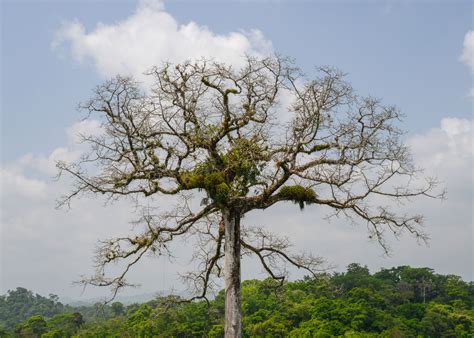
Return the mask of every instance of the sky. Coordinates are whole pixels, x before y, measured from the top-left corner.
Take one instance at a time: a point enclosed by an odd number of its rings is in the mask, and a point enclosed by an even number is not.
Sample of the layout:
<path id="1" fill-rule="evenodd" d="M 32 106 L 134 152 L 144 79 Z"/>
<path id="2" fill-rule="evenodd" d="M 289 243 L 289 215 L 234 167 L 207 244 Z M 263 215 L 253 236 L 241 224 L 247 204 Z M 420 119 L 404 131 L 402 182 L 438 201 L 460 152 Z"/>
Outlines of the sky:
<path id="1" fill-rule="evenodd" d="M 1 69 L 0 256 L 0 294 L 21 285 L 41 294 L 81 299 L 107 294 L 106 290 L 88 289 L 84 291 L 72 282 L 92 273 L 94 248 L 98 240 L 130 232 L 134 208 L 127 200 L 107 205 L 100 198 L 75 200 L 70 210 L 55 209 L 56 200 L 71 187 L 70 179 L 54 180 L 56 160 L 74 161 L 86 150 L 78 141 L 78 132 L 93 133 L 97 128 L 97 121 L 84 119 L 75 107 L 90 96 L 94 87 L 119 73 L 143 79 L 144 70 L 164 61 L 178 62 L 203 56 L 238 65 L 244 54 L 266 55 L 276 53 L 294 58 L 297 64 L 308 73 L 321 64 L 335 66 L 344 71 L 358 94 L 382 98 L 384 103 L 396 105 L 405 115 L 402 127 L 406 130 L 405 141 L 411 148 L 416 164 L 426 169 L 426 175 L 436 175 L 447 189 L 447 199 L 414 201 L 410 208 L 425 215 L 426 230 L 431 236 L 429 245 L 421 245 L 408 235 L 398 239 L 388 238 L 393 253 L 388 258 L 376 243 L 369 240 L 364 224 L 349 225 L 342 219 L 327 221 L 324 217 L 329 210 L 319 207 L 307 208 L 301 213 L 292 204 L 277 206 L 270 212 L 252 213 L 243 220 L 249 224 L 271 225 L 272 230 L 290 238 L 298 249 L 322 255 L 341 272 L 351 261 L 366 264 L 373 272 L 383 267 L 406 265 L 434 268 L 439 273 L 459 275 L 473 281 L 473 167 L 474 33 L 472 25 L 473 9 L 470 1 L 166 1 L 17 1 L 1 0 Z M 173 247 L 176 259 L 146 258 L 131 274 L 129 279 L 142 285 L 139 289 L 126 290 L 125 295 L 184 288 L 177 274 L 191 268 L 189 245 L 178 243 Z M 243 263 L 243 278 L 262 278 L 261 269 L 255 259 Z M 152 202 L 166 207 L 167 201 L 158 198 Z M 302 277 L 296 271 L 291 278 Z"/>

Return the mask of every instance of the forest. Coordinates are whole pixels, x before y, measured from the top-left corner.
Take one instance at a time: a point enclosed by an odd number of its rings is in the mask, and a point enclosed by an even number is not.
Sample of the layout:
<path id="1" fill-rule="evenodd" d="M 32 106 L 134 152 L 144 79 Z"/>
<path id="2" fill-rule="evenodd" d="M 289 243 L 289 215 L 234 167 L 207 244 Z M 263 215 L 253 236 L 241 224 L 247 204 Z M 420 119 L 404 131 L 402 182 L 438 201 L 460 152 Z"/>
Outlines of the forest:
<path id="1" fill-rule="evenodd" d="M 346 272 L 324 273 L 279 285 L 272 280 L 247 280 L 242 283 L 243 337 L 472 337 L 474 332 L 474 282 L 463 281 L 459 276 L 438 274 L 430 268 L 419 268 L 404 266 L 384 269 L 372 274 L 367 267 L 353 262 L 347 268 Z M 118 301 L 105 305 L 98 303 L 92 305 L 76 307 L 62 304 L 56 295 L 44 297 L 20 287 L 0 296 L 0 337 L 224 337 L 224 290 L 220 291 L 213 300 L 186 302 L 178 296 L 157 297 L 147 303 L 126 305 Z"/>

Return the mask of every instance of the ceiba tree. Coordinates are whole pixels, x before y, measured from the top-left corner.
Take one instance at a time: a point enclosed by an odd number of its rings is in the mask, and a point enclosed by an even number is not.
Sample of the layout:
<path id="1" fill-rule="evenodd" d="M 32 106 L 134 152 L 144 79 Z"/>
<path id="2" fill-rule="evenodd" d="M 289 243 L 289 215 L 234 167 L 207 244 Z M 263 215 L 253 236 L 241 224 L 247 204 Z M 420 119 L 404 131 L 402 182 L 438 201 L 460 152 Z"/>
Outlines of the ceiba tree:
<path id="1" fill-rule="evenodd" d="M 310 255 L 296 255 L 288 252 L 289 242 L 263 228 L 241 226 L 242 217 L 249 211 L 268 208 L 279 202 L 294 202 L 301 208 L 310 204 L 331 207 L 335 214 L 366 223 L 371 236 L 387 250 L 383 232 L 389 231 L 396 235 L 406 231 L 423 240 L 427 238 L 420 228 L 422 216 L 401 214 L 392 211 L 390 200 L 400 201 L 417 196 L 441 197 L 431 194 L 437 181 L 425 178 L 422 185 L 410 183 L 418 172 L 412 162 L 409 151 L 400 140 L 401 132 L 397 125 L 401 113 L 394 107 L 382 105 L 378 99 L 357 96 L 339 71 L 330 67 L 319 68 L 314 79 L 309 79 L 290 60 L 279 57 L 258 58 L 246 57 L 244 66 L 237 68 L 210 60 L 201 60 L 174 65 L 167 63 L 146 72 L 152 85 L 146 89 L 132 78 L 117 76 L 96 88 L 93 98 L 81 106 L 90 114 L 98 114 L 102 122 L 102 134 L 84 137 L 84 141 L 90 144 L 90 152 L 76 163 L 57 163 L 61 172 L 66 172 L 75 178 L 74 189 L 60 201 L 68 205 L 71 199 L 84 193 L 98 193 L 117 198 L 133 195 L 176 195 L 180 197 L 175 209 L 156 215 L 146 209 L 139 220 L 144 230 L 131 237 L 115 238 L 103 241 L 98 251 L 96 274 L 82 282 L 112 287 L 113 294 L 128 284 L 125 277 L 130 268 L 147 253 L 163 254 L 173 239 L 192 234 L 199 238 L 199 270 L 187 276 L 199 291 L 194 298 L 205 298 L 213 275 L 225 275 L 225 337 L 240 337 L 242 324 L 241 303 L 241 255 L 255 254 L 269 275 L 282 282 L 286 272 L 278 269 L 282 260 L 315 274 L 321 266 L 323 259 Z M 118 275 L 109 277 L 104 270 L 109 264 L 120 261 L 126 262 L 124 270 Z M 194 190 L 201 191 L 202 199 L 199 208 L 193 207 Z M 281 114 L 285 114 L 287 122 L 281 122 Z M 90 163 L 97 164 L 91 172 Z"/>

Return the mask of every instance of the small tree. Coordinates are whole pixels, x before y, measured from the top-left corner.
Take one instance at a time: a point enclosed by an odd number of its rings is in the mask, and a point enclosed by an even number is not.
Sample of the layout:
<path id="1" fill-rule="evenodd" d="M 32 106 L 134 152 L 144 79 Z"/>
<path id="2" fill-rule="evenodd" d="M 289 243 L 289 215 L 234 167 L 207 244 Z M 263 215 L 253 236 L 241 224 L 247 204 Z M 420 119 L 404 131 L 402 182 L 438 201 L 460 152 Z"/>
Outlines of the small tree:
<path id="1" fill-rule="evenodd" d="M 119 316 L 124 314 L 125 313 L 125 309 L 123 304 L 120 302 L 115 302 L 111 304 L 111 309 L 114 315 L 115 316 Z"/>
<path id="2" fill-rule="evenodd" d="M 76 164 L 58 163 L 59 171 L 68 173 L 76 179 L 74 189 L 61 202 L 68 204 L 72 198 L 84 193 L 100 193 L 114 199 L 132 195 L 151 196 L 157 194 L 179 196 L 180 202 L 175 210 L 157 215 L 145 209 L 139 221 L 144 225 L 144 231 L 135 236 L 105 240 L 98 250 L 98 274 L 82 282 L 113 288 L 113 294 L 128 284 L 125 279 L 126 272 L 147 253 L 164 254 L 169 242 L 180 236 L 197 234 L 200 242 L 198 257 L 202 259 L 200 270 L 187 276 L 199 291 L 195 298 L 206 298 L 213 274 L 220 276 L 223 270 L 225 281 L 225 337 L 241 337 L 241 320 L 240 261 L 243 254 L 255 254 L 270 276 L 282 282 L 286 271 L 278 270 L 281 260 L 314 274 L 321 267 L 322 259 L 309 255 L 295 255 L 288 252 L 289 242 L 272 234 L 263 228 L 241 227 L 242 217 L 251 210 L 266 209 L 279 202 L 293 202 L 302 209 L 309 204 L 325 205 L 333 209 L 335 214 L 362 221 L 368 225 L 370 235 L 387 250 L 383 235 L 387 230 L 397 235 L 405 230 L 424 241 L 426 237 L 420 229 L 422 217 L 418 215 L 398 215 L 389 208 L 388 200 L 400 201 L 415 196 L 429 196 L 437 182 L 428 179 L 423 186 L 413 187 L 406 183 L 417 174 L 407 148 L 400 141 L 401 132 L 395 124 L 401 116 L 395 107 L 382 105 L 378 99 L 356 96 L 341 72 L 329 67 L 319 68 L 316 78 L 310 80 L 289 60 L 277 57 L 260 59 L 247 57 L 244 67 L 236 69 L 224 64 L 208 60 L 156 67 L 147 73 L 154 85 L 145 90 L 132 78 L 119 76 L 98 87 L 93 98 L 82 106 L 89 114 L 98 113 L 102 121 L 103 134 L 96 136 L 84 136 L 84 141 L 91 145 L 91 152 Z M 115 261 L 126 261 L 126 267 L 119 276 L 106 277 L 105 267 Z M 194 189 L 205 193 L 199 210 L 190 206 Z M 288 107 L 282 107 L 280 101 L 287 96 L 293 101 Z M 97 163 L 98 171 L 88 172 L 88 163 Z M 290 120 L 284 124 L 277 116 L 283 112 Z"/>

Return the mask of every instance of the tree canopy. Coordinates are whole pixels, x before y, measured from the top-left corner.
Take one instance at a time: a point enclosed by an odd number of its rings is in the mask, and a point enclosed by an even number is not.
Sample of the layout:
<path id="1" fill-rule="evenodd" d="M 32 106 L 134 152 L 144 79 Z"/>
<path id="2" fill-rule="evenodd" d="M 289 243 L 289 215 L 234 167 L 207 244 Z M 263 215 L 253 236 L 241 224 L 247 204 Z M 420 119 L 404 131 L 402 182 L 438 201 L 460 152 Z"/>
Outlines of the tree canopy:
<path id="1" fill-rule="evenodd" d="M 282 288 L 275 288 L 275 280 L 247 280 L 242 283 L 243 337 L 411 337 L 415 336 L 430 337 L 470 337 L 474 331 L 474 282 L 465 282 L 459 276 L 437 274 L 432 269 L 403 266 L 380 270 L 372 275 L 366 267 L 354 263 L 349 266 L 346 272 L 329 274 L 323 273 L 297 281 L 285 283 Z M 107 305 L 98 312 L 93 304 L 87 308 L 64 307 L 64 313 L 52 315 L 41 314 L 40 309 L 32 310 L 29 318 L 13 320 L 14 325 L 4 331 L 3 336 L 34 337 L 106 337 L 114 336 L 127 337 L 145 336 L 166 337 L 223 337 L 224 289 L 208 304 L 204 301 L 185 303 L 168 302 L 172 296 L 160 297 L 146 303 L 123 306 L 123 311 L 116 311 L 121 305 Z M 9 315 L 11 324 L 14 316 L 13 310 L 22 303 L 18 298 L 19 304 L 1 303 L 1 322 Z M 423 298 L 422 287 L 428 280 L 431 286 Z M 96 313 L 84 321 L 86 311 Z"/>

